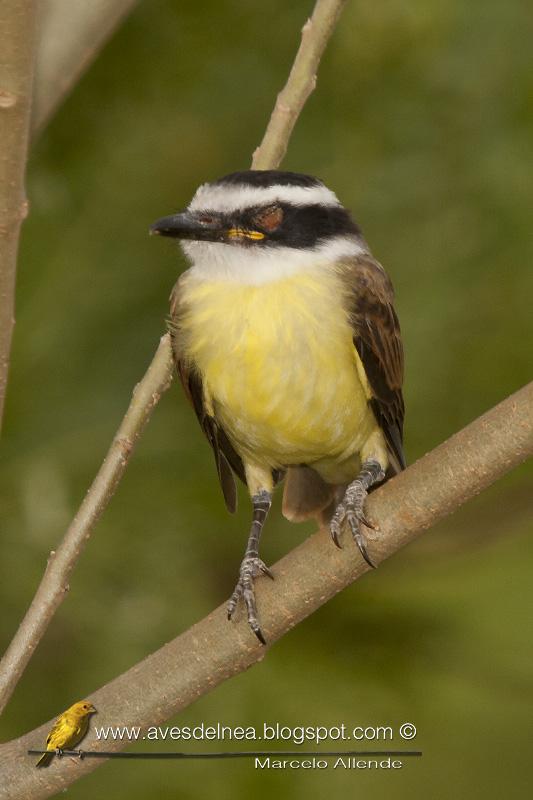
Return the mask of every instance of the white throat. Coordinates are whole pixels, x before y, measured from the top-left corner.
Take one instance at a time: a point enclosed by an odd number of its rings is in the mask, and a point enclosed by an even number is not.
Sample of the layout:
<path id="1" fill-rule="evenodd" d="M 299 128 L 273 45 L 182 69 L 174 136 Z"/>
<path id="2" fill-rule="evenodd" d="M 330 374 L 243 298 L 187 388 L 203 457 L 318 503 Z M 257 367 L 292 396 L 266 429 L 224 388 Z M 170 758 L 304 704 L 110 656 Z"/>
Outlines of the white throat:
<path id="1" fill-rule="evenodd" d="M 319 244 L 313 248 L 301 249 L 286 247 L 260 247 L 253 245 L 248 247 L 230 244 L 193 241 L 182 241 L 181 245 L 192 266 L 188 272 L 198 280 L 235 282 L 242 284 L 259 285 L 284 279 L 300 272 L 323 268 L 343 259 L 369 252 L 363 239 L 353 236 L 339 236 Z"/>

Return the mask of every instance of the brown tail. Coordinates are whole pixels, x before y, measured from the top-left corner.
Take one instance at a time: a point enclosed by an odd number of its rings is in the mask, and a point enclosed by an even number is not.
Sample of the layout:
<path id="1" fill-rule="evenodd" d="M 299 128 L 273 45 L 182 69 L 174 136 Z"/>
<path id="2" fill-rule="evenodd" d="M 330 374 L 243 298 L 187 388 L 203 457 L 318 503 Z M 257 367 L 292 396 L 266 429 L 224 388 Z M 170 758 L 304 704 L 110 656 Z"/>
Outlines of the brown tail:
<path id="1" fill-rule="evenodd" d="M 47 752 L 42 755 L 36 764 L 36 767 L 48 767 L 51 762 L 55 753 L 53 752 Z"/>
<path id="2" fill-rule="evenodd" d="M 330 506 L 335 498 L 336 487 L 328 484 L 311 468 L 307 466 L 288 467 L 284 488 L 282 510 L 283 515 L 292 522 L 299 522 L 314 517 L 320 517 L 321 513 Z"/>

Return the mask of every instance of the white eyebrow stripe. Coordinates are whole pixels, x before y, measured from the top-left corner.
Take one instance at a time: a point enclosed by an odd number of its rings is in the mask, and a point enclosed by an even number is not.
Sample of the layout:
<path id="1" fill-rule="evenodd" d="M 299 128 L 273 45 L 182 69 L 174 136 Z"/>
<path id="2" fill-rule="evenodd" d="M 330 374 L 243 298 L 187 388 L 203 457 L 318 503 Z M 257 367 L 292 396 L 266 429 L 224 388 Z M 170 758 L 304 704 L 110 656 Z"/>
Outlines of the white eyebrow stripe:
<path id="1" fill-rule="evenodd" d="M 197 191 L 188 207 L 192 211 L 206 210 L 218 212 L 232 212 L 255 206 L 263 206 L 270 203 L 278 202 L 304 206 L 308 205 L 341 206 L 335 194 L 325 186 L 321 185 L 308 187 L 288 185 L 275 185 L 267 187 L 254 187 L 243 184 L 237 185 L 219 185 L 203 184 Z"/>

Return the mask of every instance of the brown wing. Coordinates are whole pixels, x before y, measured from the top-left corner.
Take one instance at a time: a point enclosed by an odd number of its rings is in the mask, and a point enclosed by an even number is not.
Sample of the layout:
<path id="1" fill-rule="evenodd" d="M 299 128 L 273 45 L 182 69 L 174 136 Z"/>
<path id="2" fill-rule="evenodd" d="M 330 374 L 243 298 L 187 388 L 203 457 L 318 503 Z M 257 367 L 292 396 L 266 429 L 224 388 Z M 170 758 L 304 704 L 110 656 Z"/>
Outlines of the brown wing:
<path id="1" fill-rule="evenodd" d="M 394 294 L 391 282 L 380 264 L 369 255 L 351 260 L 346 266 L 345 278 L 349 293 L 350 316 L 354 332 L 354 343 L 363 365 L 370 387 L 372 396 L 369 402 L 389 446 L 396 472 L 406 467 L 403 445 L 404 403 L 402 393 L 404 362 L 399 322 L 393 306 Z"/>
<path id="2" fill-rule="evenodd" d="M 185 393 L 192 405 L 202 428 L 213 450 L 218 475 L 227 509 L 233 513 L 237 506 L 237 498 L 234 471 L 246 485 L 246 478 L 243 464 L 224 431 L 220 426 L 215 418 L 207 413 L 204 400 L 204 392 L 201 378 L 196 369 L 180 356 L 179 339 L 179 280 L 172 293 L 169 326 L 173 349 L 173 353 L 177 371 Z"/>

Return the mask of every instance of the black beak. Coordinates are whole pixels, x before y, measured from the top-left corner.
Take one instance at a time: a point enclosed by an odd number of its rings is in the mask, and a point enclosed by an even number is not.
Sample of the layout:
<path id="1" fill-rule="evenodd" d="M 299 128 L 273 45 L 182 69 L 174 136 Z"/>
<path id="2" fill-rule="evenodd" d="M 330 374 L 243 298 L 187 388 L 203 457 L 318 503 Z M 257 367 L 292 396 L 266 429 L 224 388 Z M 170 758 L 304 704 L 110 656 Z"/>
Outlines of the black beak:
<path id="1" fill-rule="evenodd" d="M 201 215 L 189 211 L 185 211 L 157 220 L 150 228 L 151 234 L 184 239 L 204 241 L 221 241 L 225 239 L 227 231 L 222 222 L 221 218 L 214 215 Z"/>

